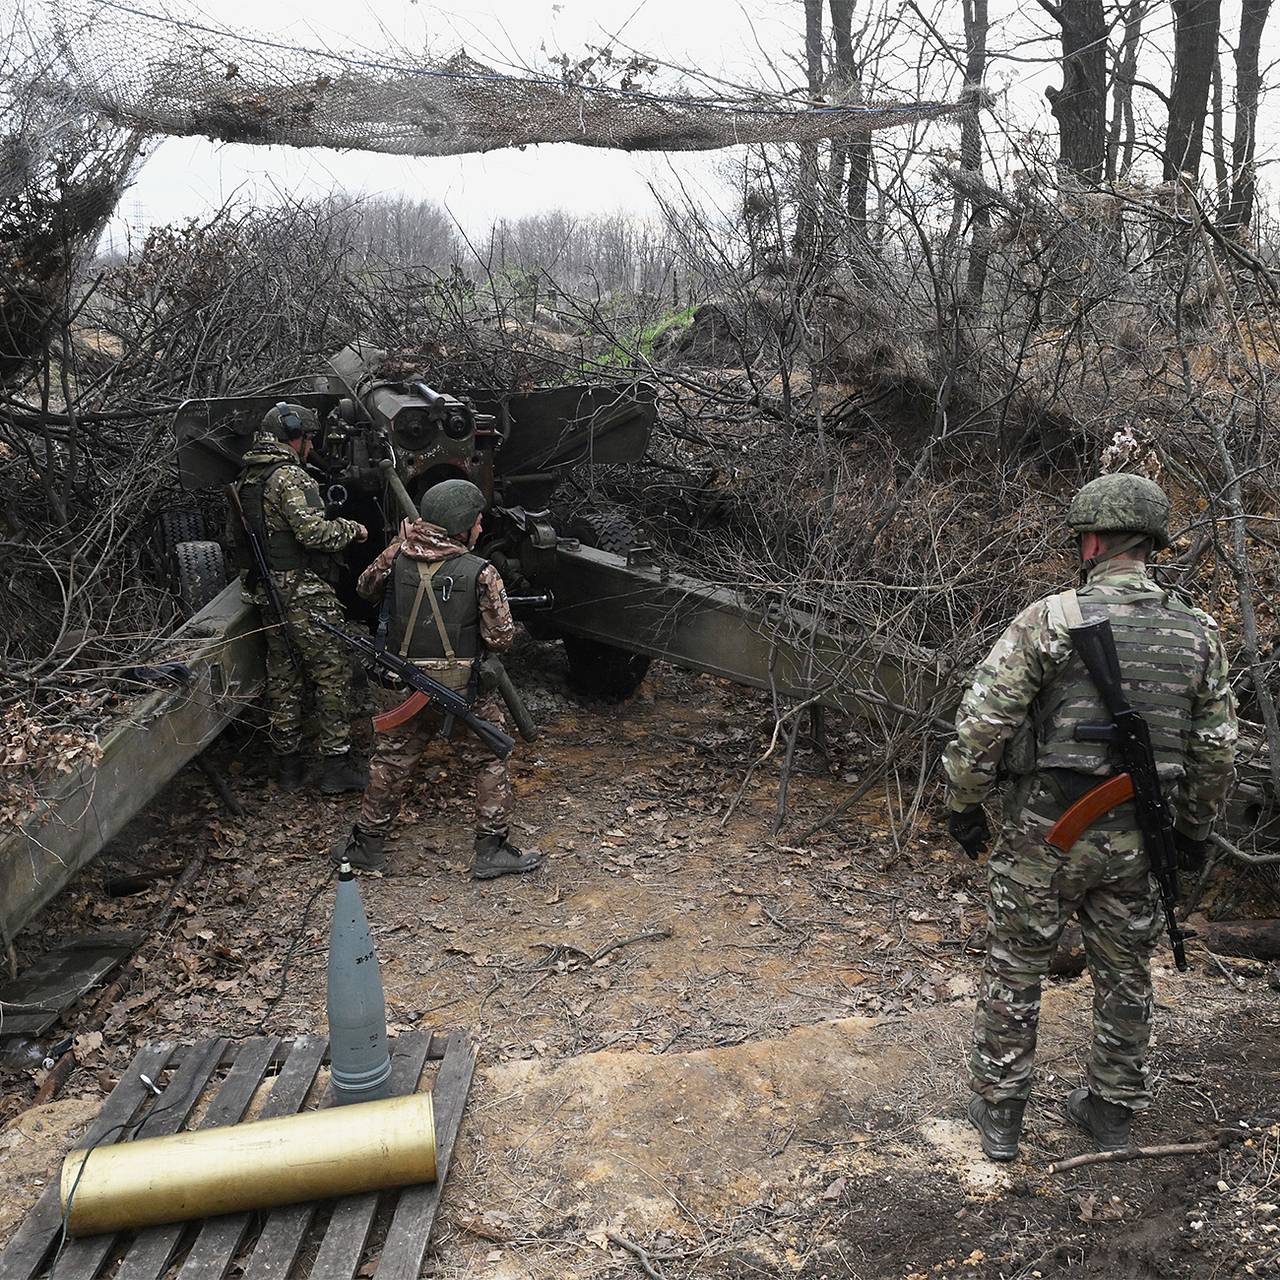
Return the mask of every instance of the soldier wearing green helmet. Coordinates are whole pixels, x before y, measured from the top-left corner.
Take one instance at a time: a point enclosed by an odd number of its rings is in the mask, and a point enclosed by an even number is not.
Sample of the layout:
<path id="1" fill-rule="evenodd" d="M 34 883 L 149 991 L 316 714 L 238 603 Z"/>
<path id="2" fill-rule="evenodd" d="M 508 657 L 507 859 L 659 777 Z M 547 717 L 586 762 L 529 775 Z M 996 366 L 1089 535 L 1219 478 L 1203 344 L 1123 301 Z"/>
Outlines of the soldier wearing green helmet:
<path id="1" fill-rule="evenodd" d="M 480 534 L 485 497 L 471 481 L 450 478 L 429 488 L 419 502 L 419 519 L 404 519 L 398 536 L 361 575 L 356 589 L 367 599 L 383 603 L 379 631 L 389 650 L 421 667 L 438 682 L 460 691 L 478 686 L 477 664 L 485 652 L 508 650 L 514 637 L 514 624 L 500 575 L 493 565 L 472 551 Z M 385 842 L 399 808 L 400 797 L 412 781 L 423 754 L 439 736 L 440 713 L 428 707 L 397 728 L 378 733 L 359 819 L 350 833 L 335 844 L 332 855 L 364 870 L 383 870 L 386 864 Z M 517 849 L 508 838 L 514 799 L 506 761 L 488 756 L 477 769 L 474 879 L 486 879 L 538 870 L 542 856 Z M 502 701 L 493 691 L 480 690 L 473 707 L 479 717 L 505 730 L 506 716 Z M 462 732 L 457 741 L 471 740 Z"/>
<path id="2" fill-rule="evenodd" d="M 1150 959 L 1164 922 L 1131 801 L 1121 805 L 1090 826 L 1065 854 L 1044 841 L 1051 826 L 1072 803 L 1119 770 L 1107 744 L 1077 737 L 1077 727 L 1110 719 L 1068 635 L 1070 627 L 1107 618 L 1114 633 L 1126 698 L 1149 725 L 1162 791 L 1173 811 L 1180 861 L 1202 864 L 1210 829 L 1232 778 L 1237 726 L 1225 652 L 1214 619 L 1168 592 L 1148 573 L 1147 558 L 1169 545 L 1169 500 L 1157 484 L 1141 476 L 1114 473 L 1091 481 L 1073 499 L 1066 518 L 1082 559 L 1083 586 L 1033 603 L 1014 619 L 978 669 L 956 717 L 956 739 L 946 748 L 948 831 L 974 861 L 991 840 L 983 806 L 1001 775 L 1010 779 L 1001 829 L 988 862 L 988 943 L 975 1020 L 970 1069 L 973 1094 L 967 1111 L 989 1159 L 1013 1160 L 1031 1087 L 1041 987 L 1066 922 L 1078 916 L 1094 988 L 1093 1038 L 1086 1085 L 1067 1097 L 1067 1114 L 1105 1152 L 1129 1145 L 1133 1115 L 1151 1104 L 1145 1062 L 1153 1004 Z"/>
<path id="3" fill-rule="evenodd" d="M 366 773 L 350 757 L 350 663 L 313 619 L 318 614 L 336 624 L 343 614 L 332 584 L 337 580 L 336 553 L 367 538 L 365 526 L 351 519 L 327 519 L 318 485 L 304 467 L 319 425 L 312 409 L 282 401 L 266 412 L 243 460 L 243 470 L 235 487 L 246 518 L 263 549 L 283 609 L 284 619 L 276 618 L 265 584 L 258 582 L 243 530 L 233 521 L 230 533 L 239 550 L 247 599 L 259 607 L 266 641 L 268 718 L 278 783 L 289 790 L 301 784 L 304 771 L 301 750 L 304 694 L 308 684 L 313 692 L 321 762 L 317 783 L 327 795 L 362 789 Z"/>

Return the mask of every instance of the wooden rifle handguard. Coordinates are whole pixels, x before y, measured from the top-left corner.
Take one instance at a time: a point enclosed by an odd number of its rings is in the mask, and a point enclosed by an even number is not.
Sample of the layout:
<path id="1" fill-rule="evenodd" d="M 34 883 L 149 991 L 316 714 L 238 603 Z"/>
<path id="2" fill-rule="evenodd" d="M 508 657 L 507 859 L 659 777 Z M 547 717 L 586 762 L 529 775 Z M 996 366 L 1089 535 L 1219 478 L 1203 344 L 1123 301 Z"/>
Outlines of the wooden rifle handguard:
<path id="1" fill-rule="evenodd" d="M 1065 855 L 1091 825 L 1104 815 L 1133 797 L 1134 789 L 1131 775 L 1124 773 L 1109 779 L 1092 789 L 1068 808 L 1052 826 L 1045 841 Z"/>

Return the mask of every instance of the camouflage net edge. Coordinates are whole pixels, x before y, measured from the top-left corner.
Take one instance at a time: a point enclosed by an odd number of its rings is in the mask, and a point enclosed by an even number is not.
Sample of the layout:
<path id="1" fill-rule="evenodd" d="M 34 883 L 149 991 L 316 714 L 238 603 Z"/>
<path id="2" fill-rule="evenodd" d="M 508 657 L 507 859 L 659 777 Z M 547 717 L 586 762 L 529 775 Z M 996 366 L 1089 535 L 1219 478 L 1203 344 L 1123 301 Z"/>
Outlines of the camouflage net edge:
<path id="1" fill-rule="evenodd" d="M 798 108 L 772 95 L 751 101 L 703 97 L 677 97 L 501 74 L 461 53 L 438 63 L 364 59 L 224 30 L 173 5 L 155 13 L 115 0 L 49 0 L 53 35 L 82 100 L 114 123 L 146 133 L 208 137 L 228 142 L 372 151 L 403 155 L 442 156 L 553 142 L 636 151 L 699 151 L 752 143 L 789 143 L 862 137 L 875 130 L 933 120 L 969 109 L 969 103 L 925 102 L 846 105 Z"/>

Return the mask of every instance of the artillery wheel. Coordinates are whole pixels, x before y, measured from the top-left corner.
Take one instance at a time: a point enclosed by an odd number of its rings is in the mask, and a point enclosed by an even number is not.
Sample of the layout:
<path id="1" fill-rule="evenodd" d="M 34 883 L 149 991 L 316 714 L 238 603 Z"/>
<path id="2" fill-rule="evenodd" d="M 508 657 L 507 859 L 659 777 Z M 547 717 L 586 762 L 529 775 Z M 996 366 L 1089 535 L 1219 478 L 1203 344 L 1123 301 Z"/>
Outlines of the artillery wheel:
<path id="1" fill-rule="evenodd" d="M 176 569 L 177 592 L 186 616 L 193 616 L 219 595 L 228 582 L 224 552 L 218 542 L 201 540 L 179 542 L 173 550 Z"/>
<path id="2" fill-rule="evenodd" d="M 564 636 L 563 640 L 569 665 L 569 681 L 572 688 L 583 695 L 620 702 L 631 696 L 642 682 L 650 664 L 650 658 L 603 642 L 576 636 Z M 567 533 L 585 545 L 624 557 L 635 543 L 634 529 L 626 513 L 617 507 L 579 512 L 568 524 Z"/>
<path id="3" fill-rule="evenodd" d="M 178 545 L 188 542 L 198 542 L 205 539 L 204 520 L 200 510 L 172 508 L 161 512 L 158 518 L 155 534 L 155 545 L 160 559 L 171 571 Z"/>

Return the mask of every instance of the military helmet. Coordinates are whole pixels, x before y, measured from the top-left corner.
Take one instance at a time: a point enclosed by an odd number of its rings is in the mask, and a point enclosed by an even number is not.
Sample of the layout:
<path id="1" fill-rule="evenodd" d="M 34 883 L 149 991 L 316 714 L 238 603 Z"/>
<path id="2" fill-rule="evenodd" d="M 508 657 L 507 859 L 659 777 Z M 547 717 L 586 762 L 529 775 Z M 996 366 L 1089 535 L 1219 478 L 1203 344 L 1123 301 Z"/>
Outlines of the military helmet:
<path id="1" fill-rule="evenodd" d="M 1067 522 L 1075 536 L 1089 532 L 1102 533 L 1136 533 L 1152 539 L 1157 550 L 1170 546 L 1168 530 L 1170 503 L 1162 489 L 1148 478 L 1126 473 L 1118 473 L 1101 476 L 1083 486 L 1075 496 L 1068 511 Z"/>
<path id="2" fill-rule="evenodd" d="M 481 490 L 471 482 L 463 479 L 449 479 L 436 484 L 427 490 L 420 500 L 419 511 L 422 519 L 443 528 L 447 533 L 456 535 L 468 532 L 487 504 Z"/>
<path id="3" fill-rule="evenodd" d="M 286 442 L 295 441 L 308 434 L 313 435 L 317 433 L 319 428 L 317 416 L 313 410 L 296 404 L 281 401 L 272 407 L 263 417 L 260 429 L 273 435 L 279 440 Z"/>

